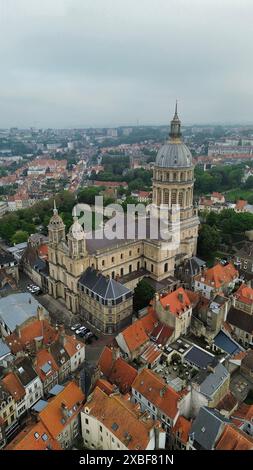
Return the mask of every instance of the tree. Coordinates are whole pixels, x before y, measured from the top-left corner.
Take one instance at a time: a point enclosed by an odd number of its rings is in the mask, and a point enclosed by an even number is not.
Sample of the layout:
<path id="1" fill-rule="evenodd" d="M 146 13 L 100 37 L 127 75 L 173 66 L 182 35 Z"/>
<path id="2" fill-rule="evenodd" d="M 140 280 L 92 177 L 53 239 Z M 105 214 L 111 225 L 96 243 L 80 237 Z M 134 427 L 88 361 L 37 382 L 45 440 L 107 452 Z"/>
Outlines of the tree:
<path id="1" fill-rule="evenodd" d="M 220 242 L 220 235 L 216 228 L 206 224 L 204 224 L 199 233 L 198 244 L 198 251 L 199 255 L 205 257 L 203 258 L 208 258 L 218 249 Z"/>
<path id="2" fill-rule="evenodd" d="M 85 188 L 81 190 L 78 194 L 78 202 L 81 203 L 92 205 L 96 204 L 95 203 L 95 197 L 99 195 L 102 189 L 105 189 L 102 187 L 98 187 L 100 188 L 94 187 L 88 187 L 90 188 Z"/>
<path id="3" fill-rule="evenodd" d="M 29 233 L 25 231 L 21 230 L 17 230 L 19 231 L 16 231 L 12 238 L 12 242 L 14 245 L 17 244 L 21 243 L 26 242 L 29 236 Z"/>
<path id="4" fill-rule="evenodd" d="M 253 189 L 253 176 L 249 176 L 245 183 L 245 188 L 248 189 Z"/>
<path id="5" fill-rule="evenodd" d="M 133 306 L 135 311 L 138 311 L 143 308 L 149 305 L 150 300 L 154 297 L 155 291 L 146 280 L 145 281 L 144 279 L 139 282 L 134 290 Z"/>

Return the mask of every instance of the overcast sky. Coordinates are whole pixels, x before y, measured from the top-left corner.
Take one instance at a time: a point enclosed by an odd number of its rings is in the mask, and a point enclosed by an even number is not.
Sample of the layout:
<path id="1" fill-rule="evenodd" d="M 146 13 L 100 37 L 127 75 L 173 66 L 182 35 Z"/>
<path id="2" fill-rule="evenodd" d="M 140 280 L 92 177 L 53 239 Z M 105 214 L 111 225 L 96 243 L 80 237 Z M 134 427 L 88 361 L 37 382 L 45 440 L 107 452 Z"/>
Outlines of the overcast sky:
<path id="1" fill-rule="evenodd" d="M 0 126 L 39 127 L 108 126 L 144 124 L 163 124 L 169 122 L 173 111 L 175 99 L 179 99 L 179 112 L 183 123 L 253 123 L 253 0 L 0 0 Z"/>

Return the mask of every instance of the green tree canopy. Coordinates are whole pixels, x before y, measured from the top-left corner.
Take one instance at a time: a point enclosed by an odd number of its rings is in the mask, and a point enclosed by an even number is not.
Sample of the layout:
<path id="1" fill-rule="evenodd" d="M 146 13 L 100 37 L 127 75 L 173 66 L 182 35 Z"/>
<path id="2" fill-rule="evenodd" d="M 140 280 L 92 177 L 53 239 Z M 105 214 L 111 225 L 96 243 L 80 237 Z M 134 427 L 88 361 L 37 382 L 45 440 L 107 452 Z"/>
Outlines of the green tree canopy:
<path id="1" fill-rule="evenodd" d="M 25 231 L 21 230 L 17 230 L 19 231 L 16 231 L 12 238 L 12 242 L 14 245 L 17 244 L 21 243 L 26 242 L 29 236 L 29 233 Z"/>
<path id="2" fill-rule="evenodd" d="M 220 242 L 220 235 L 218 231 L 215 227 L 211 227 L 211 226 L 207 224 L 203 225 L 199 233 L 198 242 L 198 251 L 199 255 L 205 257 L 203 258 L 208 258 L 218 249 Z"/>
<path id="3" fill-rule="evenodd" d="M 134 295 L 133 302 L 134 310 L 137 311 L 149 305 L 150 300 L 154 297 L 155 291 L 146 280 L 142 279 L 137 285 L 134 291 Z"/>

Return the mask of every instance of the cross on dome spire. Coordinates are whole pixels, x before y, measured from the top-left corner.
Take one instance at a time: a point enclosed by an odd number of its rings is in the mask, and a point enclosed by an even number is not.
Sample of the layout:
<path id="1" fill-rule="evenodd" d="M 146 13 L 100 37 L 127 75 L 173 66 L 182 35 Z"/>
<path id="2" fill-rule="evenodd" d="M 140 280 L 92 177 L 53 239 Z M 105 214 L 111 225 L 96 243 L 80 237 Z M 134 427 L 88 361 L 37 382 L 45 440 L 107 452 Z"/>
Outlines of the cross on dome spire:
<path id="1" fill-rule="evenodd" d="M 180 142 L 181 134 L 181 122 L 178 116 L 178 101 L 176 100 L 174 117 L 173 118 L 171 122 L 170 130 L 170 134 L 169 134 L 172 140 L 179 140 Z"/>
<path id="2" fill-rule="evenodd" d="M 176 100 L 175 109 L 174 119 L 177 118 L 178 119 L 177 109 L 178 101 L 179 100 Z"/>

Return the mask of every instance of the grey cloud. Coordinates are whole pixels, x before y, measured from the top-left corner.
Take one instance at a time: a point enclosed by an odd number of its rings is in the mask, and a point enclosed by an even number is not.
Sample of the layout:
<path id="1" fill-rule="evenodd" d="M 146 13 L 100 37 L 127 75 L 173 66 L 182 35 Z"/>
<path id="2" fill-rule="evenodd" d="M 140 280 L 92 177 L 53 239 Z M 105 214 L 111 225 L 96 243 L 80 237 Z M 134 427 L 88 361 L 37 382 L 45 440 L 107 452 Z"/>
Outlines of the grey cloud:
<path id="1" fill-rule="evenodd" d="M 246 122 L 253 121 L 251 112 L 253 100 L 251 81 L 253 66 L 251 58 L 253 3 L 249 0 L 240 1 L 232 0 L 207 0 L 203 2 L 199 0 L 141 0 L 137 2 L 133 0 L 54 0 L 54 2 L 34 0 L 0 0 L 0 59 L 1 63 L 0 92 L 0 126 L 29 126 L 37 122 L 42 126 L 135 124 L 137 118 L 142 123 L 164 123 L 168 121 L 175 98 L 179 99 L 182 117 L 185 122 Z"/>

